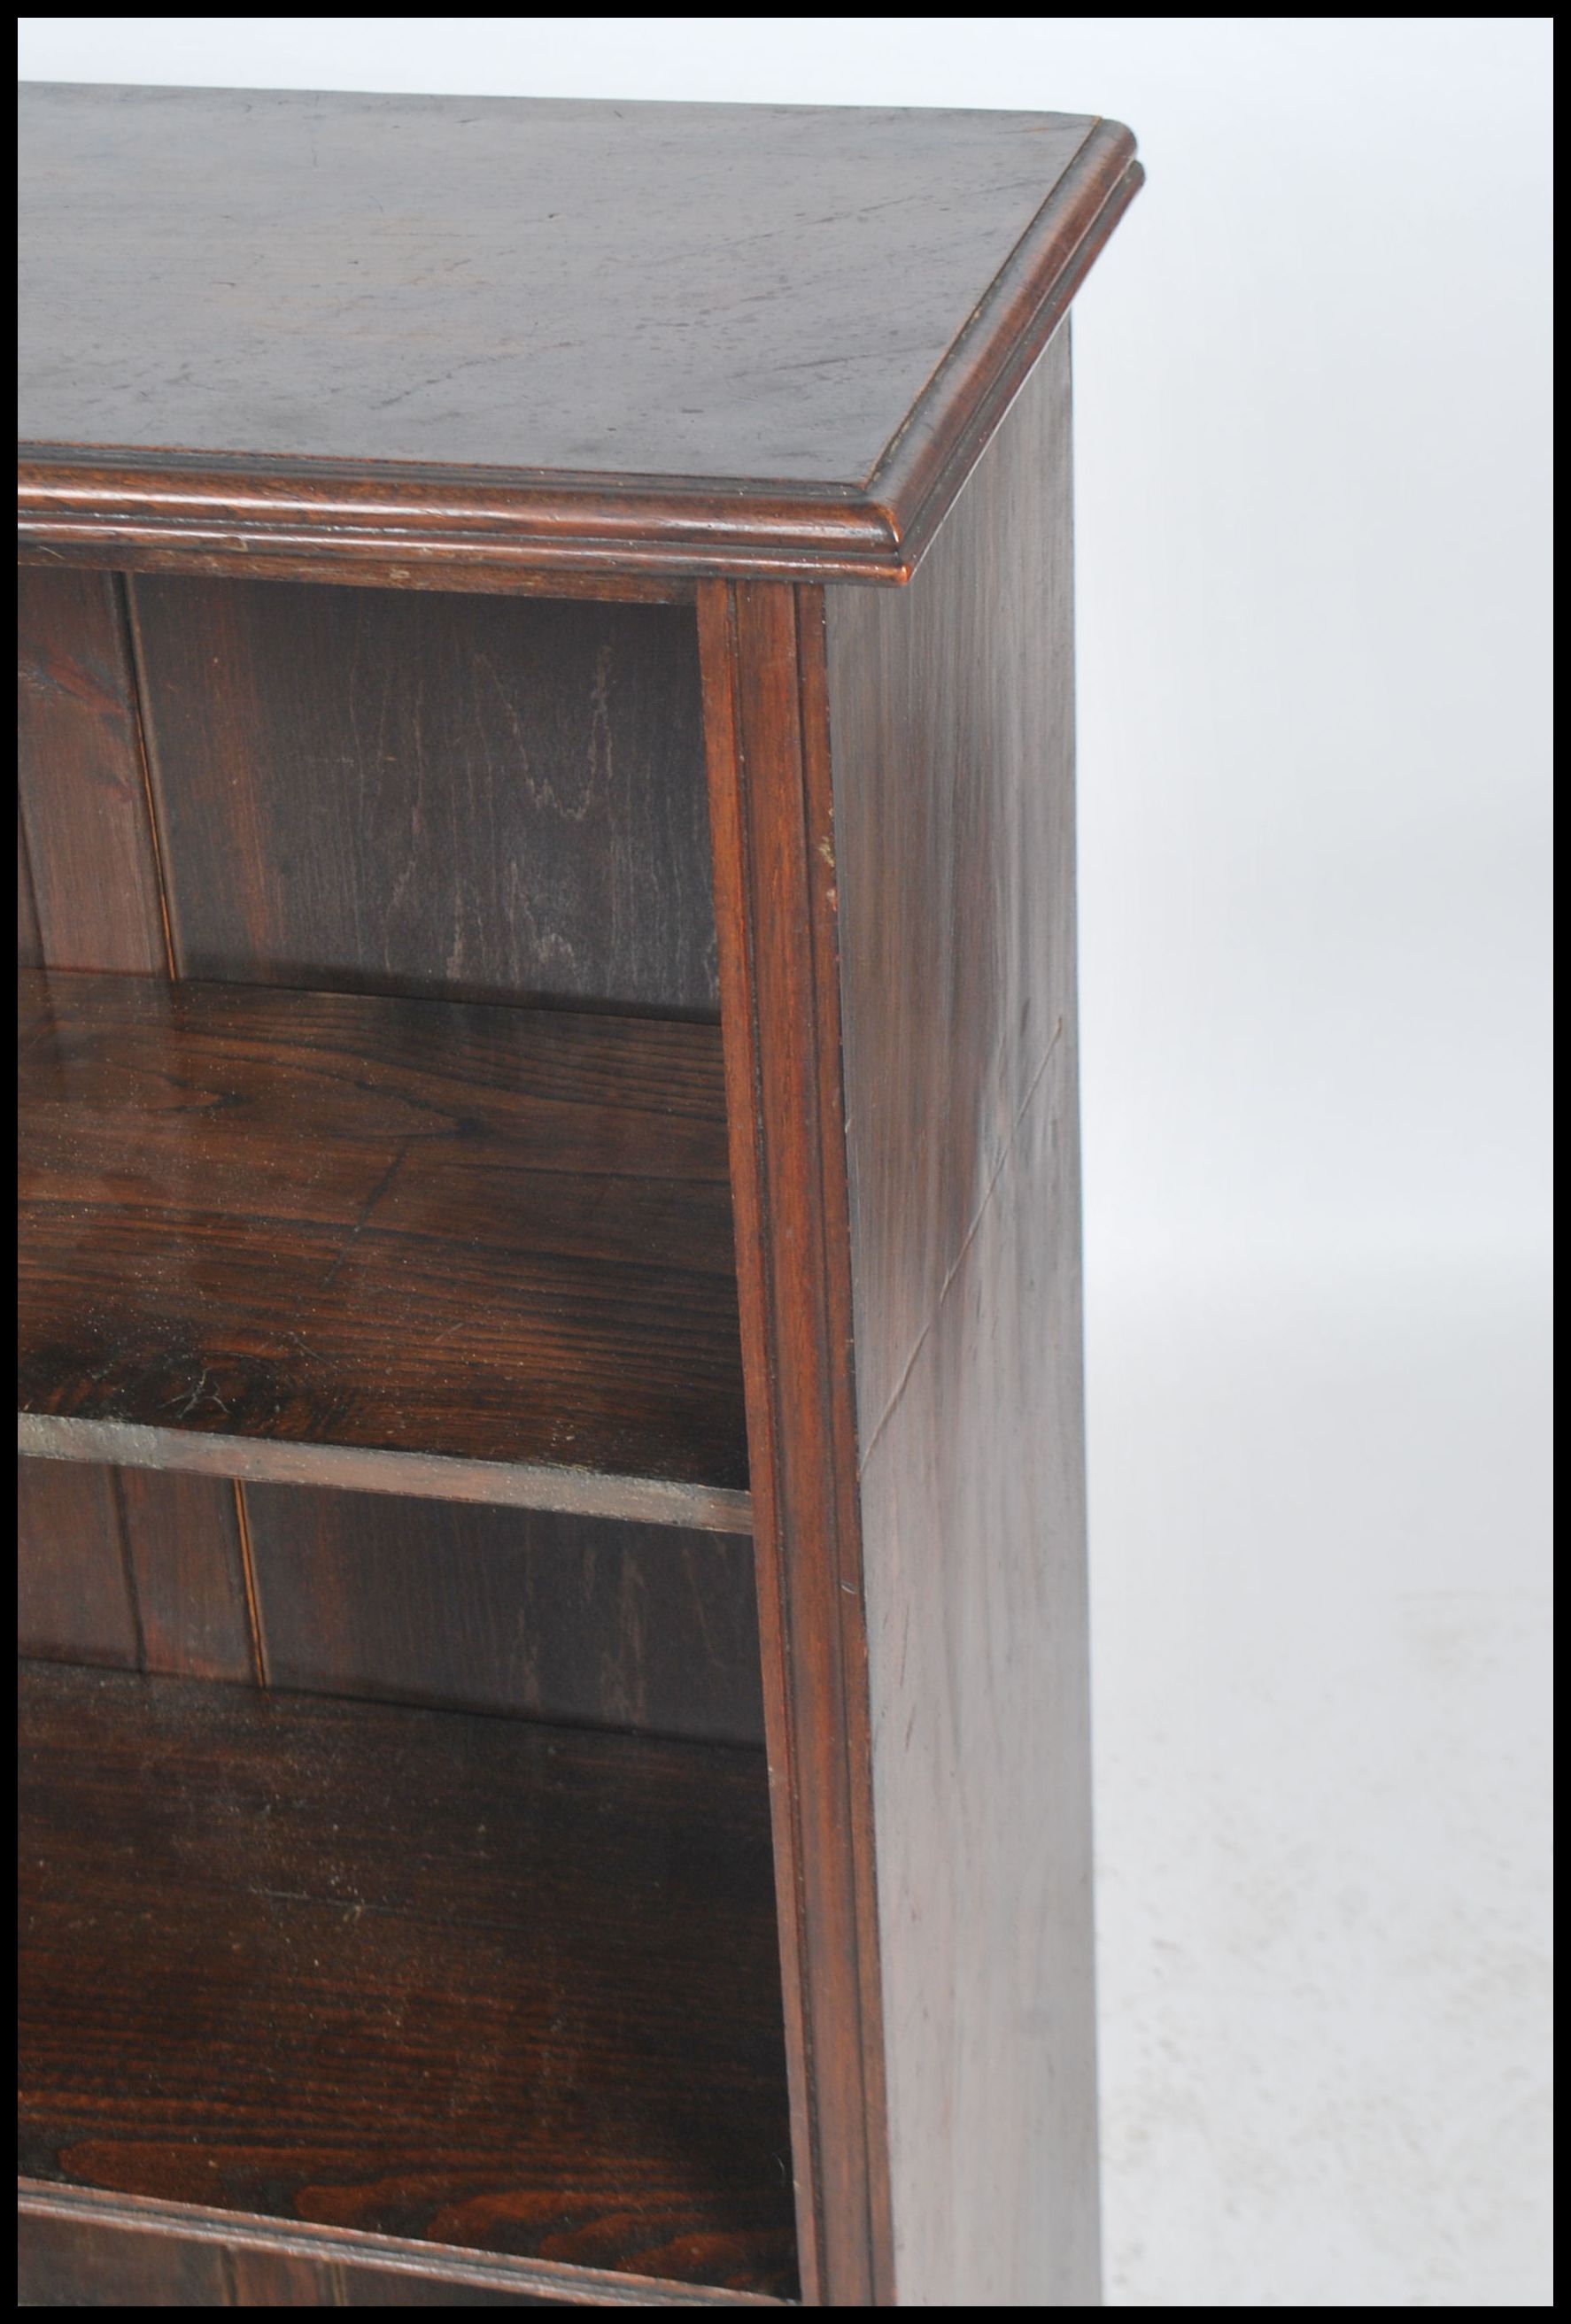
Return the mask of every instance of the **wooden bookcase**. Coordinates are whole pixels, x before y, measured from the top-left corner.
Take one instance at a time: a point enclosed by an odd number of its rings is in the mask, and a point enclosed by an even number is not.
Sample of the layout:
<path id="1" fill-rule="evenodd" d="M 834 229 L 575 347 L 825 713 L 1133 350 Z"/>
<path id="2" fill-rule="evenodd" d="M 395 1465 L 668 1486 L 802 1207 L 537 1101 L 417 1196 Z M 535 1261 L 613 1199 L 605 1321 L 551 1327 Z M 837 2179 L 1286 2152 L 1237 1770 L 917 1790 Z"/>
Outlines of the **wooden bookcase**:
<path id="1" fill-rule="evenodd" d="M 1125 130 L 1069 117 L 36 87 L 23 91 L 20 519 L 22 2023 L 19 2111 L 23 2304 L 1095 2304 L 1097 2289 L 1076 1109 L 1067 303 L 1141 180 Z"/>

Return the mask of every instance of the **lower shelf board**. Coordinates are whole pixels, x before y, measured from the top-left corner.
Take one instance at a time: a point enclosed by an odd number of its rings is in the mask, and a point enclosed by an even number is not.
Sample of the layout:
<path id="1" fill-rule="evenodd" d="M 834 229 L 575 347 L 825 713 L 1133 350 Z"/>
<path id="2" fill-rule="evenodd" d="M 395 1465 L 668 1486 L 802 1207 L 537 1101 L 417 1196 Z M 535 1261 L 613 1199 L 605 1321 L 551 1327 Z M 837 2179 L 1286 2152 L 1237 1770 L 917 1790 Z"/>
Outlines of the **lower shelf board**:
<path id="1" fill-rule="evenodd" d="M 757 1752 L 34 1664 L 22 1674 L 20 2167 L 54 2184 L 788 2299 L 797 2296 L 789 2135 L 765 1767 Z"/>

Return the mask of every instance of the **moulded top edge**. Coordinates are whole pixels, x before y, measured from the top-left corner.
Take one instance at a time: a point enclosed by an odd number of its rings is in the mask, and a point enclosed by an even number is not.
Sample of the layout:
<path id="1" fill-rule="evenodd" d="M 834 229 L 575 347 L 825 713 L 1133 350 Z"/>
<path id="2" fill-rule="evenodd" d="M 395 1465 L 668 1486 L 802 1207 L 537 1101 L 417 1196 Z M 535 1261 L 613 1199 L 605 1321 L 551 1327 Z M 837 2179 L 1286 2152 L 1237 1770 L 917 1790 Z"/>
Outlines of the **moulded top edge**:
<path id="1" fill-rule="evenodd" d="M 1141 178 L 1128 131 L 1083 116 L 31 87 L 22 91 L 21 518 L 24 553 L 80 555 L 89 547 L 202 566 L 267 553 L 330 568 L 380 555 L 454 564 L 850 575 L 902 580 Z"/>

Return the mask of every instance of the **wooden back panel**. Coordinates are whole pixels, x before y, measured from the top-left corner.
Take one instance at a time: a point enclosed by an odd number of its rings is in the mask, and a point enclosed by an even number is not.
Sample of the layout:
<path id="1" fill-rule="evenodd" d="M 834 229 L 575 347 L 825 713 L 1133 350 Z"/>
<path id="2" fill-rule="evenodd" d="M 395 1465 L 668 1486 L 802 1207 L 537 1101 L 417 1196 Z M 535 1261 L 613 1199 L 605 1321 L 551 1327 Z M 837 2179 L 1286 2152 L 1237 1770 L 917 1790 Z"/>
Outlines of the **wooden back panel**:
<path id="1" fill-rule="evenodd" d="M 501 2292 L 379 2268 L 128 2227 L 23 2212 L 18 2219 L 19 2306 L 135 2306 L 522 2305 L 558 2304 L 544 2296 Z"/>
<path id="2" fill-rule="evenodd" d="M 696 632 L 688 609 L 141 577 L 128 583 L 168 896 L 174 969 L 183 976 L 506 1001 L 539 1000 L 672 1016 L 718 1010 Z"/>

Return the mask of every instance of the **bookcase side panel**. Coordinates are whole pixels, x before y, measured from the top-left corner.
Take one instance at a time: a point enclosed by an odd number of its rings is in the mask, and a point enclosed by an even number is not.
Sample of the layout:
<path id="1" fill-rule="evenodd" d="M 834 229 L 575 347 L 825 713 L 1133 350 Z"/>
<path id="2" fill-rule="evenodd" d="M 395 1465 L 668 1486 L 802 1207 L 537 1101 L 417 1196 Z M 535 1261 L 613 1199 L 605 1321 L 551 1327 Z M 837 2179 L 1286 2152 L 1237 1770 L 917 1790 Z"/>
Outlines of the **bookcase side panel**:
<path id="1" fill-rule="evenodd" d="M 1076 1039 L 1068 336 L 1060 329 L 906 590 L 826 593 L 862 1520 L 896 2295 L 901 2305 L 1096 2304 L 1098 2265 Z"/>

